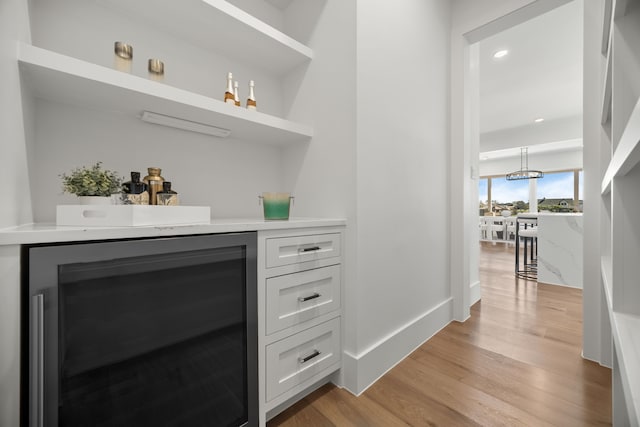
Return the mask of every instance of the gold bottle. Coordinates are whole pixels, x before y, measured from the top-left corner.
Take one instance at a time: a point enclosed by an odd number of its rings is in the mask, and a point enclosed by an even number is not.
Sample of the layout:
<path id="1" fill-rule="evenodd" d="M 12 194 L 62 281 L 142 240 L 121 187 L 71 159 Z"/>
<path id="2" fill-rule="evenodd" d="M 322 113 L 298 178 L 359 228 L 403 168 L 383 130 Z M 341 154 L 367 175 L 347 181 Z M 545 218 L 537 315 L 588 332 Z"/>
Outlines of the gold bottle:
<path id="1" fill-rule="evenodd" d="M 149 199 L 149 204 L 153 205 L 157 205 L 157 193 L 163 190 L 163 186 L 164 178 L 160 174 L 162 169 L 155 167 L 148 167 L 148 175 L 144 177 L 143 182 L 148 185 Z"/>
<path id="2" fill-rule="evenodd" d="M 249 94 L 248 98 L 246 102 L 246 108 L 248 109 L 255 110 L 257 109 L 257 105 L 255 96 L 254 91 L 254 87 L 255 85 L 253 80 L 249 80 Z"/>
<path id="3" fill-rule="evenodd" d="M 227 87 L 224 96 L 224 102 L 230 104 L 235 105 L 234 87 L 233 84 L 233 77 L 232 73 L 228 73 L 227 78 Z"/>

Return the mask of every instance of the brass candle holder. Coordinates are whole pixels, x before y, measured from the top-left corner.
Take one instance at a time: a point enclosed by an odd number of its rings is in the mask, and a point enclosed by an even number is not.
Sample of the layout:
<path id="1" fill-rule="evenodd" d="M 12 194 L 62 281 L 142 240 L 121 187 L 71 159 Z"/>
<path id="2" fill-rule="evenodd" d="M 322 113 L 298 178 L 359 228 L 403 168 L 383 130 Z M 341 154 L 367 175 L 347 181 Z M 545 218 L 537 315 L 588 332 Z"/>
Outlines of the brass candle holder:
<path id="1" fill-rule="evenodd" d="M 153 80 L 158 81 L 162 81 L 164 78 L 164 63 L 158 59 L 148 59 L 148 67 L 149 77 Z"/>
<path id="2" fill-rule="evenodd" d="M 131 73 L 132 65 L 133 51 L 133 47 L 129 44 L 123 42 L 117 41 L 114 44 L 114 68 L 119 71 Z"/>

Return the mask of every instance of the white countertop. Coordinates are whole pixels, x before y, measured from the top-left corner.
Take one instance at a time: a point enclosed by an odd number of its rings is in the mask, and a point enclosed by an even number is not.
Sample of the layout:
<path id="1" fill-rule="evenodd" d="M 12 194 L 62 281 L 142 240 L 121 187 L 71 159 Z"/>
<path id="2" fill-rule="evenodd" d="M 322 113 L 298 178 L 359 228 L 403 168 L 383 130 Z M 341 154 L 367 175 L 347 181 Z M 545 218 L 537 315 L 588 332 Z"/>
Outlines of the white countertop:
<path id="1" fill-rule="evenodd" d="M 296 229 L 310 227 L 346 226 L 346 219 L 316 218 L 292 218 L 282 221 L 266 221 L 261 218 L 244 219 L 212 219 L 209 224 L 194 225 L 115 227 L 85 227 L 57 226 L 51 223 L 44 223 L 28 224 L 15 227 L 0 229 L 0 245 L 12 245 L 97 240 L 151 237 L 238 232 L 267 230 L 290 229 Z"/>

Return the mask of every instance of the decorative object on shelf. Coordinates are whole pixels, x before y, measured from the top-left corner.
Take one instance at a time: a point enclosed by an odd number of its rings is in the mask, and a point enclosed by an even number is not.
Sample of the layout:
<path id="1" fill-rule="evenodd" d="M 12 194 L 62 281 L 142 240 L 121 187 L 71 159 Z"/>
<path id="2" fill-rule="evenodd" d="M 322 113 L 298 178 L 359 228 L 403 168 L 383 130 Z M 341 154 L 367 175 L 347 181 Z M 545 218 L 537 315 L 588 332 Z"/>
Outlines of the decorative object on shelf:
<path id="1" fill-rule="evenodd" d="M 140 180 L 140 172 L 131 171 L 131 181 L 123 183 L 123 195 L 122 199 L 124 204 L 147 205 L 149 204 L 149 194 L 147 190 L 147 185 Z"/>
<path id="2" fill-rule="evenodd" d="M 259 202 L 262 202 L 264 215 L 264 220 L 288 220 L 289 216 L 291 201 L 295 198 L 289 194 L 291 193 L 265 192 L 259 197 Z"/>
<path id="3" fill-rule="evenodd" d="M 161 169 L 157 167 L 148 167 L 148 175 L 143 178 L 143 182 L 148 185 L 149 199 L 149 205 L 157 205 L 157 193 L 162 191 L 162 186 L 164 179 L 161 175 Z"/>
<path id="4" fill-rule="evenodd" d="M 241 104 L 238 91 L 238 81 L 234 81 L 234 97 L 235 105 L 237 106 L 241 106 Z"/>
<path id="5" fill-rule="evenodd" d="M 249 80 L 249 95 L 246 104 L 246 108 L 249 109 L 255 110 L 257 109 L 257 105 L 254 92 L 254 87 L 255 85 L 253 80 Z"/>
<path id="6" fill-rule="evenodd" d="M 226 103 L 235 105 L 235 101 L 233 83 L 233 76 L 231 72 L 229 72 L 227 76 L 227 87 L 224 96 L 224 102 Z"/>
<path id="7" fill-rule="evenodd" d="M 158 59 L 152 58 L 148 60 L 148 68 L 149 78 L 156 81 L 163 81 L 164 77 L 164 63 Z"/>
<path id="8" fill-rule="evenodd" d="M 521 163 L 521 167 L 519 171 L 512 172 L 507 174 L 506 177 L 507 180 L 538 179 L 544 177 L 544 172 L 537 170 L 530 170 L 528 167 L 528 147 L 521 147 L 521 153 L 520 157 Z"/>
<path id="9" fill-rule="evenodd" d="M 62 182 L 63 192 L 73 194 L 79 197 L 79 203 L 84 204 L 112 204 L 111 196 L 122 191 L 121 186 L 122 178 L 118 176 L 116 172 L 102 168 L 102 162 L 98 162 L 89 167 L 82 167 L 74 169 L 68 174 L 61 174 Z M 102 198 L 100 201 L 95 198 Z"/>
<path id="10" fill-rule="evenodd" d="M 165 180 L 162 185 L 163 186 L 162 191 L 157 192 L 157 205 L 170 206 L 178 206 L 178 192 L 171 190 L 171 182 Z"/>
<path id="11" fill-rule="evenodd" d="M 132 66 L 133 50 L 132 46 L 123 42 L 118 41 L 114 43 L 114 67 L 116 70 L 131 73 Z"/>

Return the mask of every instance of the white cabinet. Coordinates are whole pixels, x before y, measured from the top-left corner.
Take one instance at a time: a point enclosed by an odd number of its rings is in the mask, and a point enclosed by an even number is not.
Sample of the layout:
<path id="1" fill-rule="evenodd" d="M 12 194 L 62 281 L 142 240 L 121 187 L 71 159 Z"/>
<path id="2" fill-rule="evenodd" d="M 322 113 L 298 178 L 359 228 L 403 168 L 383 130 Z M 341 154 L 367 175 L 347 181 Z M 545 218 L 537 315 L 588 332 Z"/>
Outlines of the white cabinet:
<path id="1" fill-rule="evenodd" d="M 270 335 L 281 330 L 318 317 L 324 314 L 339 310 L 341 305 L 341 265 L 334 265 L 281 276 L 267 278 L 265 295 L 266 319 L 266 334 Z"/>
<path id="2" fill-rule="evenodd" d="M 602 137 L 603 151 L 608 151 L 610 155 L 605 156 L 601 188 L 602 196 L 601 264 L 603 312 L 607 313 L 613 342 L 613 425 L 625 425 L 638 426 L 640 422 L 640 318 L 640 225 L 639 217 L 640 207 L 640 89 L 640 0 L 615 0 L 606 2 L 603 29 L 603 54 L 602 63 L 606 70 L 603 89 L 602 120 Z"/>
<path id="3" fill-rule="evenodd" d="M 275 238 L 267 239 L 267 249 L 266 267 L 269 268 L 310 261 L 316 261 L 322 259 L 336 257 L 340 257 L 340 234 L 334 233 L 320 234 L 301 236 Z"/>
<path id="4" fill-rule="evenodd" d="M 341 228 L 330 227 L 298 230 L 260 231 L 258 235 L 258 248 L 259 366 L 261 415 L 272 416 L 321 382 L 329 380 L 331 375 L 341 368 L 341 323 L 343 270 L 342 261 L 343 232 Z"/>
<path id="5" fill-rule="evenodd" d="M 336 318 L 266 346 L 266 401 L 269 402 L 286 392 L 319 374 L 325 373 L 340 361 L 340 318 Z"/>

